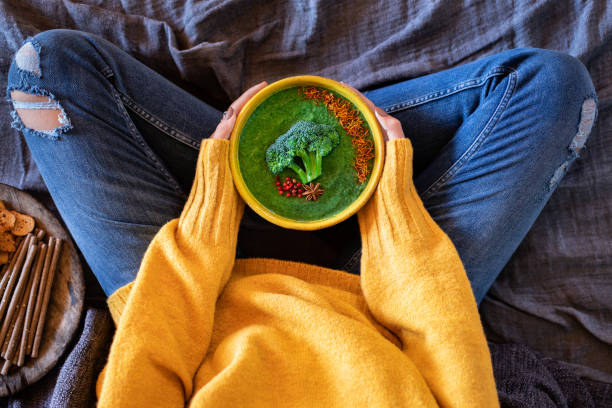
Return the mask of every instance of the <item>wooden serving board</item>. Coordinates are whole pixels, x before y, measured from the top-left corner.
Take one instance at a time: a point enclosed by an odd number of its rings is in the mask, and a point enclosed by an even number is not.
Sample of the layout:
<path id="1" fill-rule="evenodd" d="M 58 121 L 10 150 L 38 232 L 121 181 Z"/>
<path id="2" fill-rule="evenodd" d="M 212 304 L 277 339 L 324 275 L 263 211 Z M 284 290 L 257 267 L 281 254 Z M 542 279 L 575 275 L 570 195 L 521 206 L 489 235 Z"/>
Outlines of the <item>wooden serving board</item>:
<path id="1" fill-rule="evenodd" d="M 27 356 L 23 367 L 12 366 L 7 376 L 0 375 L 0 396 L 5 396 L 13 394 L 38 380 L 51 370 L 63 354 L 79 323 L 84 303 L 85 288 L 81 263 L 71 238 L 55 216 L 40 203 L 28 194 L 13 187 L 0 183 L 0 198 L 8 208 L 33 216 L 37 227 L 44 229 L 47 233 L 46 240 L 49 235 L 61 238 L 64 242 L 53 283 L 39 355 L 36 359 Z"/>

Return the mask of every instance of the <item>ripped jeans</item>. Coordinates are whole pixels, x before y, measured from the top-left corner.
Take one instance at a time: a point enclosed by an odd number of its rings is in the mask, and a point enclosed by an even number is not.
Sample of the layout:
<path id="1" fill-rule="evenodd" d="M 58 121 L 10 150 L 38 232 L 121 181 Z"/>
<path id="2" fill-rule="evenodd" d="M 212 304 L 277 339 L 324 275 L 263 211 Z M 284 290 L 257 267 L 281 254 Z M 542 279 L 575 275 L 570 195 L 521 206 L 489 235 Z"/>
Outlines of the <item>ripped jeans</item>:
<path id="1" fill-rule="evenodd" d="M 144 251 L 161 226 L 181 213 L 194 174 L 200 139 L 210 136 L 221 116 L 221 112 L 176 86 L 111 43 L 96 36 L 73 30 L 50 30 L 29 39 L 17 53 L 10 68 L 7 95 L 19 113 L 13 112 L 13 126 L 22 131 L 46 184 L 78 247 L 107 294 L 134 280 Z M 529 229 L 572 162 L 580 155 L 596 118 L 596 96 L 587 70 L 577 59 L 556 51 L 517 48 L 448 70 L 370 90 L 364 93 L 377 105 L 399 119 L 414 148 L 415 185 L 427 209 L 456 246 L 479 304 Z M 244 229 L 271 229 L 280 236 L 291 232 L 269 224 L 246 210 L 239 235 L 237 257 L 255 257 L 263 254 L 240 250 L 248 244 L 240 239 Z M 360 244 L 356 232 L 343 253 L 331 266 L 359 274 Z M 23 125 L 33 110 L 51 112 L 56 124 L 36 129 Z M 291 233 L 286 239 L 298 249 L 323 231 Z M 29 102 L 10 94 L 13 90 L 44 97 Z M 356 223 L 356 216 L 343 223 Z"/>

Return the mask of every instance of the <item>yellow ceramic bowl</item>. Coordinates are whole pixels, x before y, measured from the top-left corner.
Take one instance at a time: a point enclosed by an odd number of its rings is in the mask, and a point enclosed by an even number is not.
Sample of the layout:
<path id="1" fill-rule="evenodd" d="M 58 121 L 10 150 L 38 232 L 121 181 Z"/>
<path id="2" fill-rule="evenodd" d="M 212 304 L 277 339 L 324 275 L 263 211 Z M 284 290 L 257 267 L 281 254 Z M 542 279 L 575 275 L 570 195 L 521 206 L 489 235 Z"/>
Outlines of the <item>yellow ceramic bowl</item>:
<path id="1" fill-rule="evenodd" d="M 266 86 L 250 99 L 239 114 L 230 139 L 230 165 L 235 185 L 239 193 L 245 201 L 255 212 L 268 221 L 285 228 L 300 230 L 313 230 L 325 228 L 341 222 L 353 215 L 364 205 L 374 192 L 382 171 L 384 159 L 384 140 L 377 120 L 374 114 L 362 99 L 354 91 L 338 82 L 327 78 L 316 76 L 295 76 L 283 79 Z M 351 102 L 363 115 L 371 130 L 375 149 L 375 154 L 372 171 L 366 186 L 357 199 L 339 213 L 325 219 L 308 221 L 296 220 L 281 216 L 262 205 L 250 191 L 243 178 L 238 160 L 238 152 L 240 136 L 245 125 L 250 116 L 262 102 L 275 93 L 285 89 L 299 86 L 314 86 L 328 89 L 337 93 Z"/>

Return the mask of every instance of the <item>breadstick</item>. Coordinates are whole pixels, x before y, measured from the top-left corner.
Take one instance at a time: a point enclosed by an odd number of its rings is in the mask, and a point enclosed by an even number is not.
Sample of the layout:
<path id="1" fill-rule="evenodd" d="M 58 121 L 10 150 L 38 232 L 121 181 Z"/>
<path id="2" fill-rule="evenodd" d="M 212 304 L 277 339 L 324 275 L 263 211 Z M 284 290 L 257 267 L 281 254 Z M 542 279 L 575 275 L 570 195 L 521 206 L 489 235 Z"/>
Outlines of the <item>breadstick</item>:
<path id="1" fill-rule="evenodd" d="M 36 302 L 34 310 L 34 314 L 30 329 L 30 333 L 26 350 L 26 354 L 31 355 L 32 348 L 37 327 L 41 312 L 45 289 L 47 280 L 49 275 L 49 271 L 55 246 L 55 240 L 51 237 L 48 238 L 47 250 L 41 275 L 38 289 L 37 291 Z"/>
<path id="2" fill-rule="evenodd" d="M 8 280 L 4 283 L 2 300 L 0 302 L 0 316 L 4 316 L 4 314 L 11 298 L 13 288 L 23 264 L 29 243 L 33 236 L 30 233 L 23 242 L 23 246 L 20 246 L 18 254 L 14 256 L 14 262 L 11 269 L 7 271 L 6 278 Z M 1 281 L 0 285 L 2 285 Z"/>
<path id="3" fill-rule="evenodd" d="M 5 359 L 10 360 L 14 363 L 17 362 L 18 358 L 17 352 L 23 335 L 23 329 L 26 312 L 27 301 L 28 301 L 27 295 L 27 291 L 21 295 L 21 301 L 19 307 L 19 311 L 17 320 L 13 330 L 10 337 L 10 341 L 5 355 L 4 356 Z M 27 290 L 31 287 L 32 283 L 32 279 L 31 275 L 28 281 Z"/>
<path id="4" fill-rule="evenodd" d="M 4 363 L 0 372 L 0 374 L 5 375 L 7 375 L 10 368 L 12 364 L 13 363 L 9 360 L 6 360 Z"/>
<path id="5" fill-rule="evenodd" d="M 10 340 L 10 333 L 12 333 L 18 317 L 16 314 L 11 320 L 10 324 L 9 333 L 5 338 L 2 345 L 0 356 L 5 356 L 7 351 Z"/>
<path id="6" fill-rule="evenodd" d="M 54 237 L 55 245 L 51 266 L 49 272 L 49 276 L 46 283 L 44 297 L 41 311 L 37 327 L 31 355 L 33 357 L 37 357 L 42 337 L 49 300 L 54 277 L 62 246 L 63 240 Z"/>
<path id="7" fill-rule="evenodd" d="M 28 281 L 30 268 L 37 250 L 37 246 L 31 244 L 35 240 L 31 239 L 28 247 L 26 259 L 21 270 L 20 276 L 10 303 L 8 307 L 5 320 L 0 331 L 0 341 L 4 341 L 5 337 L 7 334 L 9 327 L 8 321 L 12 319 L 14 314 L 18 312 L 19 307 L 18 307 L 23 291 L 26 287 Z"/>
<path id="8" fill-rule="evenodd" d="M 27 306 L 25 319 L 23 328 L 23 332 L 21 340 L 19 356 L 17 365 L 22 366 L 23 365 L 27 349 L 27 346 L 31 330 L 31 324 L 34 313 L 34 308 L 44 259 L 46 255 L 47 245 L 43 243 L 39 243 L 38 257 L 32 274 L 30 287 L 28 292 L 26 292 L 27 298 Z"/>
<path id="9" fill-rule="evenodd" d="M 1 356 L 4 358 L 7 358 L 8 352 L 11 345 L 11 341 L 14 341 L 13 338 L 16 334 L 16 330 L 17 326 L 22 324 L 22 322 L 19 322 L 19 317 L 21 314 L 21 307 L 25 294 L 20 297 L 18 307 L 17 305 L 18 313 L 15 313 L 11 321 L 10 327 L 8 331 L 7 335 L 3 343 Z"/>
<path id="10" fill-rule="evenodd" d="M 17 259 L 18 255 L 21 251 L 23 247 L 25 240 L 23 240 L 18 246 L 16 251 L 11 258 L 8 264 L 4 265 L 3 270 L 2 277 L 0 280 L 0 293 L 4 293 L 6 287 L 8 282 L 13 268 Z"/>

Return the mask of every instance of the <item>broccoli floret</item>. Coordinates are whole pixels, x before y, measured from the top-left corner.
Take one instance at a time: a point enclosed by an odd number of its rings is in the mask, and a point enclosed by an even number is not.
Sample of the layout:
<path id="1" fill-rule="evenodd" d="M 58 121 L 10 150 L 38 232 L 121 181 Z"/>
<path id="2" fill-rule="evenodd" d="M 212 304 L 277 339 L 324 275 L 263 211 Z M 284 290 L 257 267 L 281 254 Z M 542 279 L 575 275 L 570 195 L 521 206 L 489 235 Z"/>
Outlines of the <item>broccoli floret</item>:
<path id="1" fill-rule="evenodd" d="M 278 174 L 283 171 L 286 167 L 290 167 L 299 175 L 300 179 L 304 179 L 308 177 L 301 168 L 295 163 L 293 154 L 288 150 L 284 144 L 280 143 L 274 143 L 266 150 L 266 161 L 270 169 L 274 174 Z"/>
<path id="2" fill-rule="evenodd" d="M 266 152 L 266 161 L 270 170 L 275 174 L 279 174 L 283 170 L 288 167 L 297 173 L 302 183 L 308 183 L 321 175 L 322 167 L 322 158 L 330 153 L 339 143 L 339 136 L 333 126 L 313 122 L 301 121 L 296 123 L 285 133 L 277 138 L 273 144 L 269 146 Z M 303 170 L 296 161 L 297 156 L 301 159 L 304 167 Z"/>

